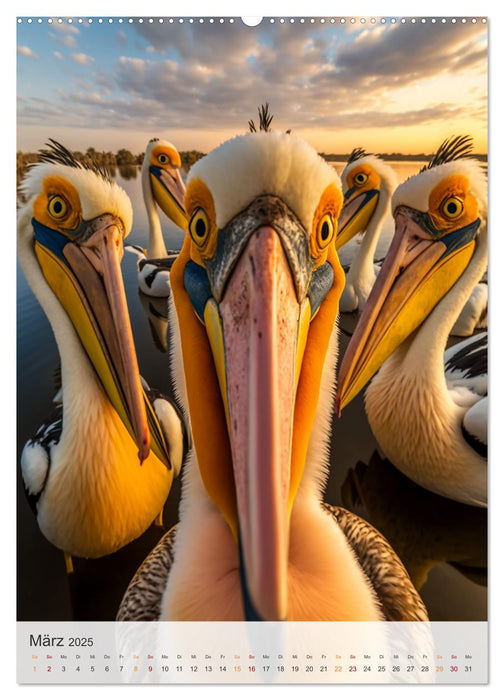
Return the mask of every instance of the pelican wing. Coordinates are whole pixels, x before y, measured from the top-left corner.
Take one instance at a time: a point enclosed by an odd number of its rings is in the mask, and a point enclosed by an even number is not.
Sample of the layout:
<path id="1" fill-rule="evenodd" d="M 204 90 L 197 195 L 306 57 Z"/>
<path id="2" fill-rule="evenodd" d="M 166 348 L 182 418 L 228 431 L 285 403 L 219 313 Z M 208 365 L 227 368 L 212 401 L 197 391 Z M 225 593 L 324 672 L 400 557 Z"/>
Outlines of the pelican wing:
<path id="1" fill-rule="evenodd" d="M 488 406 L 488 397 L 485 396 L 468 410 L 464 416 L 463 421 L 463 434 L 465 439 L 476 452 L 482 456 L 487 457 L 487 428 Z"/>
<path id="2" fill-rule="evenodd" d="M 386 621 L 428 621 L 428 615 L 422 599 L 414 587 L 404 566 L 386 539 L 373 527 L 367 522 L 355 514 L 343 508 L 324 504 L 325 508 L 330 512 L 347 538 L 350 545 L 354 551 L 361 567 L 368 578 L 376 594 Z"/>
<path id="3" fill-rule="evenodd" d="M 37 509 L 37 503 L 44 489 L 49 473 L 51 461 L 51 452 L 53 447 L 58 444 L 61 436 L 63 424 L 63 408 L 61 404 L 55 409 L 48 420 L 38 429 L 34 437 L 27 441 L 23 449 L 21 457 L 21 469 L 26 495 L 31 508 L 36 515 Z"/>
<path id="4" fill-rule="evenodd" d="M 140 246 L 135 244 L 124 245 L 124 251 L 126 252 L 130 252 L 137 256 L 138 260 L 144 260 L 146 257 L 146 250 Z"/>
<path id="5" fill-rule="evenodd" d="M 149 386 L 142 376 L 141 380 L 147 396 L 156 414 L 157 419 L 162 430 L 168 449 L 171 464 L 174 470 L 175 477 L 179 474 L 185 457 L 187 453 L 192 446 L 192 439 L 189 423 L 184 413 L 176 404 L 160 391 Z"/>
<path id="6" fill-rule="evenodd" d="M 166 297 L 170 295 L 170 271 L 174 261 L 176 260 L 178 253 L 170 251 L 166 258 L 147 258 L 138 251 L 136 246 L 129 246 L 130 252 L 137 254 L 137 267 L 139 286 L 142 292 L 150 296 L 159 297 Z"/>
<path id="7" fill-rule="evenodd" d="M 453 397 L 457 403 L 473 404 L 487 394 L 488 370 L 488 334 L 484 332 L 469 338 L 451 347 L 445 351 L 444 357 L 445 375 L 448 387 L 451 392 L 463 390 L 472 394 L 472 401 L 470 395 L 467 402 L 462 402 Z"/>
<path id="8" fill-rule="evenodd" d="M 160 539 L 156 546 L 149 554 L 140 566 L 129 584 L 123 597 L 116 617 L 116 621 L 154 621 L 159 620 L 161 612 L 161 602 L 167 583 L 169 574 L 173 561 L 173 547 L 176 530 L 176 525 Z"/>

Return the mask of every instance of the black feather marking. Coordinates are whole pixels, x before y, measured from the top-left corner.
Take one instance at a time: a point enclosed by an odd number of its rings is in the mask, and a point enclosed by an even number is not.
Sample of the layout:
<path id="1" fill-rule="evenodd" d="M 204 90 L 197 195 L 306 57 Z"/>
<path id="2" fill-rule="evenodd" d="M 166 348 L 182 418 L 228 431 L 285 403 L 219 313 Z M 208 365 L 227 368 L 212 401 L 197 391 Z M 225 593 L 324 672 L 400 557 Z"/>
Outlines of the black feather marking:
<path id="1" fill-rule="evenodd" d="M 167 264 L 165 259 L 158 260 L 156 259 L 151 259 L 147 260 L 141 260 L 139 263 L 139 269 L 141 272 L 145 265 L 151 265 L 155 266 L 151 272 L 145 276 L 144 281 L 147 286 L 151 288 L 158 274 L 164 272 L 169 272 L 172 266 L 173 262 L 172 260 Z"/>
<path id="2" fill-rule="evenodd" d="M 39 493 L 33 494 L 29 493 L 25 486 L 23 484 L 24 488 L 24 493 L 30 508 L 36 517 L 38 513 L 38 502 L 42 492 L 43 492 L 43 488 Z M 44 484 L 45 487 L 45 481 Z"/>
<path id="3" fill-rule="evenodd" d="M 38 156 L 38 162 L 64 165 L 70 167 L 92 171 L 103 179 L 108 182 L 112 182 L 112 177 L 110 173 L 104 166 L 99 164 L 92 160 L 81 161 L 77 159 L 73 153 L 60 143 L 50 138 L 47 144 L 48 148 L 40 150 Z"/>
<path id="4" fill-rule="evenodd" d="M 150 387 L 145 390 L 148 398 L 153 407 L 155 399 L 160 399 L 170 403 L 178 417 L 182 428 L 183 438 L 183 460 L 184 460 L 191 446 L 192 441 L 189 432 L 188 421 L 185 417 L 185 414 L 182 408 L 173 400 L 169 398 L 166 394 L 155 388 Z M 167 438 L 165 434 L 165 441 L 168 443 Z"/>
<path id="5" fill-rule="evenodd" d="M 471 434 L 462 423 L 462 434 L 464 439 L 467 443 L 477 454 L 486 459 L 488 459 L 488 449 L 486 444 L 481 441 L 475 436 Z"/>
<path id="6" fill-rule="evenodd" d="M 125 250 L 131 249 L 136 251 L 143 255 L 145 255 L 145 249 L 139 245 L 135 244 L 130 244 L 126 246 L 125 245 Z"/>
<path id="7" fill-rule="evenodd" d="M 447 139 L 440 146 L 427 165 L 423 166 L 419 172 L 423 172 L 428 169 L 463 158 L 471 157 L 473 154 L 473 138 L 468 135 L 463 136 L 458 136 Z"/>
<path id="8" fill-rule="evenodd" d="M 44 448 L 48 454 L 51 446 L 58 443 L 62 432 L 63 416 L 63 408 L 61 403 L 55 409 L 49 418 L 37 431 L 34 437 L 29 440 L 27 444 L 38 444 Z"/>
<path id="9" fill-rule="evenodd" d="M 63 407 L 61 403 L 54 410 L 47 421 L 38 429 L 34 437 L 27 441 L 26 446 L 33 446 L 36 444 L 40 445 L 45 451 L 47 455 L 49 465 L 44 482 L 37 494 L 29 493 L 24 485 L 25 494 L 32 511 L 37 515 L 37 504 L 40 497 L 44 490 L 50 470 L 50 463 L 51 449 L 54 445 L 59 443 L 63 428 Z"/>
<path id="10" fill-rule="evenodd" d="M 59 362 L 53 373 L 53 376 L 55 385 L 56 393 L 57 393 L 61 390 L 62 386 L 62 375 L 61 362 Z"/>
<path id="11" fill-rule="evenodd" d="M 486 334 L 483 334 L 473 342 L 467 345 L 453 355 L 449 359 L 445 364 L 445 371 L 453 371 L 457 370 L 463 373 L 463 378 L 471 378 L 487 374 L 488 372 L 488 338 Z"/>
<path id="12" fill-rule="evenodd" d="M 353 149 L 347 161 L 347 165 L 361 158 L 368 156 L 372 155 L 371 154 L 366 152 L 363 148 L 358 147 Z"/>

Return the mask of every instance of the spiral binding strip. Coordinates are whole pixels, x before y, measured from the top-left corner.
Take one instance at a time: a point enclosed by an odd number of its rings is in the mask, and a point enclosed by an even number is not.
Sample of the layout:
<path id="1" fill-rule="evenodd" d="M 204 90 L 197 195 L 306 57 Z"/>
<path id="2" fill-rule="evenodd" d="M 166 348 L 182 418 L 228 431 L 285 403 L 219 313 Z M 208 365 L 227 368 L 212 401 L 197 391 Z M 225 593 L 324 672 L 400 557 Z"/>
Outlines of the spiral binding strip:
<path id="1" fill-rule="evenodd" d="M 222 17 L 218 18 L 208 17 L 189 18 L 137 17 L 109 17 L 105 18 L 83 17 L 73 18 L 35 17 L 17 17 L 17 23 L 60 24 L 64 23 L 89 24 L 97 23 L 102 24 L 124 24 L 145 23 L 152 24 L 156 23 L 181 24 L 207 23 L 212 24 L 231 24 L 241 21 L 244 25 L 252 27 L 267 23 L 293 24 L 297 23 L 304 24 L 326 23 L 331 24 L 368 24 L 374 25 L 393 24 L 413 24 L 417 23 L 424 24 L 453 24 L 457 23 L 466 24 L 487 23 L 487 17 L 410 17 L 406 18 L 386 17 L 292 17 L 287 18 L 281 17 L 263 18 L 258 24 L 250 25 L 240 17 Z"/>

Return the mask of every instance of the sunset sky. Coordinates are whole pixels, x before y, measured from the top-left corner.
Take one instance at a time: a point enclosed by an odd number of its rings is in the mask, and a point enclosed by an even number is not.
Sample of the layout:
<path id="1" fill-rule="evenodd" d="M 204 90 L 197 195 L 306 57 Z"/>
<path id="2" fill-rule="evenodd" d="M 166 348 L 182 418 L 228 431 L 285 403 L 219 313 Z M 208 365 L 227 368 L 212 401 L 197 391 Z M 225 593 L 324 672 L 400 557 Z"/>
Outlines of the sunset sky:
<path id="1" fill-rule="evenodd" d="M 18 122 L 17 147 L 21 150 L 36 150 L 51 136 L 74 149 L 85 150 L 91 146 L 101 150 L 142 152 L 151 136 L 170 139 L 180 150 L 195 149 L 206 151 L 245 129 L 260 103 L 269 101 L 278 129 L 291 129 L 321 151 L 344 154 L 357 145 L 378 152 L 431 153 L 445 137 L 463 132 L 473 136 L 477 153 L 487 151 L 487 25 L 482 23 L 421 20 L 381 24 L 379 16 L 375 22 L 336 23 L 305 20 L 272 24 L 266 17 L 257 28 L 246 27 L 240 19 L 209 22 L 148 22 L 96 22 L 26 22 L 18 23 Z"/>

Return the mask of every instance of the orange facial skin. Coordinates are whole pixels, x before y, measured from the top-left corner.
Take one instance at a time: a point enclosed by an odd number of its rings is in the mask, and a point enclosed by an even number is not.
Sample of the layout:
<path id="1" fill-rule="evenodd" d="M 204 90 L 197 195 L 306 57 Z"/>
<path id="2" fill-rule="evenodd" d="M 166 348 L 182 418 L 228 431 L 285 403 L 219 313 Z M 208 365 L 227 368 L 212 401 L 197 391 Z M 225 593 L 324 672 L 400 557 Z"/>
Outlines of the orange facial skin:
<path id="1" fill-rule="evenodd" d="M 181 340 L 184 368 L 194 445 L 200 470 L 207 493 L 220 510 L 236 540 L 238 535 L 235 490 L 231 452 L 228 437 L 225 413 L 209 341 L 205 328 L 196 315 L 190 299 L 184 287 L 184 269 L 191 258 L 192 238 L 187 234 L 183 247 L 171 270 L 170 281 L 181 333 Z"/>
<path id="2" fill-rule="evenodd" d="M 216 223 L 215 207 L 212 195 L 204 183 L 200 179 L 195 179 L 190 182 L 186 192 L 185 205 L 190 220 L 198 209 L 202 209 L 208 220 L 207 230 L 203 239 L 196 242 L 197 237 L 193 235 L 190 239 L 190 256 L 199 265 L 204 266 L 204 261 L 213 258 L 217 245 L 217 239 L 218 231 Z"/>
<path id="3" fill-rule="evenodd" d="M 462 228 L 474 221 L 478 216 L 478 203 L 475 197 L 469 191 L 469 179 L 463 175 L 451 175 L 437 184 L 429 195 L 429 216 L 436 229 L 448 232 Z M 453 215 L 450 215 L 450 205 L 453 209 Z M 457 213 L 457 202 L 459 205 L 460 213 Z"/>
<path id="4" fill-rule="evenodd" d="M 179 154 L 176 149 L 175 149 L 168 146 L 160 145 L 153 148 L 151 155 L 151 165 L 168 167 L 166 166 L 181 168 L 181 159 Z"/>
<path id="5" fill-rule="evenodd" d="M 343 199 L 341 192 L 335 184 L 331 184 L 324 190 L 314 215 L 312 229 L 310 239 L 310 252 L 318 267 L 327 261 L 329 248 L 333 244 L 336 233 L 336 225 L 342 205 Z M 323 237 L 323 230 L 325 222 L 330 230 L 327 237 Z"/>
<path id="6" fill-rule="evenodd" d="M 348 190 L 356 187 L 356 191 L 348 201 L 352 201 L 353 197 L 357 196 L 363 192 L 373 189 L 377 190 L 380 188 L 381 178 L 369 164 L 364 163 L 357 166 L 346 175 L 346 182 Z"/>
<path id="7" fill-rule="evenodd" d="M 82 212 L 80 198 L 76 188 L 67 180 L 59 176 L 54 175 L 46 178 L 43 183 L 43 191 L 35 200 L 33 209 L 35 218 L 42 224 L 58 230 L 63 233 L 67 230 L 75 230 L 82 221 Z M 50 212 L 51 208 L 55 212 L 52 216 Z M 59 205 L 55 206 L 56 200 Z"/>

